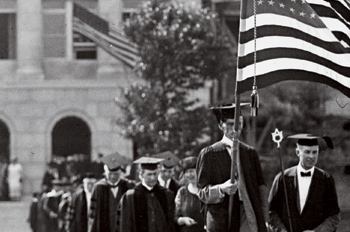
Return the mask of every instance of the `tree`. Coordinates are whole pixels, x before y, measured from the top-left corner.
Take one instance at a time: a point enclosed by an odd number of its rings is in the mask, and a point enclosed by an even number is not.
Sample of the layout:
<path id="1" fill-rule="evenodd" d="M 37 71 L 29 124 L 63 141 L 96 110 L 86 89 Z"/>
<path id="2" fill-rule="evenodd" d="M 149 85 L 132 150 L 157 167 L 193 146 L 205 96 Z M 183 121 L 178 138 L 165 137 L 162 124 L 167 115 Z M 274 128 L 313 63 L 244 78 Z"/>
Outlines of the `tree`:
<path id="1" fill-rule="evenodd" d="M 198 99 L 188 97 L 190 92 L 203 86 L 206 80 L 218 77 L 226 70 L 234 67 L 236 63 L 229 61 L 235 59 L 229 40 L 224 36 L 220 35 L 221 31 L 216 21 L 216 14 L 211 12 L 207 9 L 201 9 L 174 3 L 153 1 L 149 2 L 127 20 L 125 26 L 125 32 L 140 48 L 141 61 L 137 69 L 145 83 L 138 83 L 124 89 L 121 98 L 117 103 L 122 111 L 124 116 L 116 121 L 123 129 L 123 135 L 135 142 L 135 156 L 149 154 L 154 154 L 166 150 L 170 150 L 182 156 L 186 154 L 196 155 L 200 149 L 210 141 L 210 126 L 214 121 L 206 106 L 201 105 Z M 221 64 L 229 64 L 225 67 Z"/>

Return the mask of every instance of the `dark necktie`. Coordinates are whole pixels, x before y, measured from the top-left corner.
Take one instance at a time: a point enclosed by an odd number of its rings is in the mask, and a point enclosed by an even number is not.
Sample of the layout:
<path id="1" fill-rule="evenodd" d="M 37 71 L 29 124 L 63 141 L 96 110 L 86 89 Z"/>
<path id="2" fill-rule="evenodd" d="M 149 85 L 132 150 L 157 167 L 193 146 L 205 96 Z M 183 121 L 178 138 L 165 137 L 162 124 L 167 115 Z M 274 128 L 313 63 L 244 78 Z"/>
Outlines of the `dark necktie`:
<path id="1" fill-rule="evenodd" d="M 307 172 L 301 172 L 301 177 L 311 177 L 311 171 Z"/>

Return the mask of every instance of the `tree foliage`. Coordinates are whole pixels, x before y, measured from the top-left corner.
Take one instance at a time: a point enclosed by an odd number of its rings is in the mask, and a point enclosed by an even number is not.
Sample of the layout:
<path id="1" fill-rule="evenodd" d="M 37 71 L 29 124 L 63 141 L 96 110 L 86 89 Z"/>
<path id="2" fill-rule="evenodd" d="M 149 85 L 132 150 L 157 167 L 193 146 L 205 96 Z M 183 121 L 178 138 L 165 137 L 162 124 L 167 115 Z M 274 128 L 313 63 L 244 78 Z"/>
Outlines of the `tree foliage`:
<path id="1" fill-rule="evenodd" d="M 205 79 L 212 78 L 219 75 L 217 67 L 225 63 L 234 68 L 235 63 L 231 62 L 222 62 L 226 59 L 235 59 L 230 54 L 231 45 L 227 37 L 219 34 L 223 31 L 220 30 L 216 14 L 207 9 L 203 9 L 196 7 L 192 7 L 172 2 L 161 2 L 156 1 L 149 2 L 141 8 L 139 12 L 133 15 L 126 21 L 125 28 L 125 33 L 135 42 L 140 46 L 140 53 L 142 60 L 138 68 L 141 70 L 142 77 L 153 85 L 161 85 L 167 92 L 176 90 L 180 87 L 186 89 L 196 89 L 202 86 Z"/>
<path id="2" fill-rule="evenodd" d="M 200 104 L 198 99 L 189 96 L 189 92 L 202 87 L 207 79 L 216 78 L 222 70 L 219 64 L 225 59 L 232 59 L 233 55 L 229 50 L 230 44 L 226 37 L 218 36 L 218 29 L 215 14 L 206 9 L 194 8 L 174 3 L 153 1 L 149 2 L 127 20 L 125 27 L 125 32 L 140 48 L 141 61 L 138 70 L 145 82 L 135 84 L 122 90 L 122 95 L 117 102 L 124 116 L 118 119 L 118 125 L 122 127 L 124 136 L 133 140 L 136 145 L 136 156 L 140 155 L 153 154 L 167 150 L 177 153 L 180 157 L 189 154 L 195 155 L 210 139 L 209 125 L 213 123 L 213 118 L 207 107 Z M 233 65 L 233 62 L 226 62 Z"/>

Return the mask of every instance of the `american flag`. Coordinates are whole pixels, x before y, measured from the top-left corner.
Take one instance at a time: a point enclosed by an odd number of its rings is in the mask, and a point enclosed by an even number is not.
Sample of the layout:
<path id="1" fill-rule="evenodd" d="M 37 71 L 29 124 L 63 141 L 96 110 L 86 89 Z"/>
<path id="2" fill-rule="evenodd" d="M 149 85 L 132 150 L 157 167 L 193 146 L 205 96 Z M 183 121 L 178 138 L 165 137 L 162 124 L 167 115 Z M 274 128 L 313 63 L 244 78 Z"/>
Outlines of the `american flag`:
<path id="1" fill-rule="evenodd" d="M 75 3 L 74 2 L 73 9 L 73 30 L 80 33 L 90 39 L 107 52 L 118 59 L 131 68 L 135 68 L 140 59 L 138 46 L 130 41 L 123 33 L 122 31 L 112 25 L 107 21 L 103 19 L 97 15 L 89 11 L 83 7 Z"/>
<path id="2" fill-rule="evenodd" d="M 255 75 L 257 87 L 262 88 L 275 83 L 286 80 L 303 80 L 323 83 L 333 87 L 350 97 L 350 4 L 348 0 L 242 0 L 240 26 L 240 35 L 238 49 L 237 92 L 241 93 L 252 89 Z"/>

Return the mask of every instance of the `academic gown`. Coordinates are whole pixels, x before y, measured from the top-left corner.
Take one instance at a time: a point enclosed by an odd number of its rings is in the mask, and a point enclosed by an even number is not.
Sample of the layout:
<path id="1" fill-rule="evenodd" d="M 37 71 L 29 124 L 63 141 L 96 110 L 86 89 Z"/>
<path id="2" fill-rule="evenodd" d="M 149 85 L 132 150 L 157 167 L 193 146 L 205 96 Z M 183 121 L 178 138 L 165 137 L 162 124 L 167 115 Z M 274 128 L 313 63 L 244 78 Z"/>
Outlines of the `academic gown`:
<path id="1" fill-rule="evenodd" d="M 154 223 L 165 225 L 166 229 L 162 232 L 175 232 L 174 215 L 174 196 L 173 192 L 156 184 L 152 191 L 147 190 L 140 182 L 134 189 L 128 190 L 122 198 L 121 203 L 121 220 L 120 231 L 127 232 L 155 232 L 153 231 L 149 231 L 149 220 L 150 216 L 148 214 L 149 211 L 147 203 L 147 194 L 153 194 L 157 199 L 159 203 L 160 207 L 155 213 L 160 214 L 155 218 L 159 219 Z M 161 221 L 162 217 L 165 221 Z"/>
<path id="2" fill-rule="evenodd" d="M 180 185 L 177 181 L 172 178 L 170 180 L 169 186 L 169 190 L 173 191 L 174 195 L 176 196 L 176 195 L 178 191 L 181 186 Z"/>
<path id="3" fill-rule="evenodd" d="M 57 191 L 53 191 L 49 192 L 44 200 L 43 204 L 43 208 L 45 215 L 45 225 L 46 231 L 54 232 L 58 231 L 58 210 L 60 201 L 63 194 L 63 191 L 55 192 Z"/>
<path id="4" fill-rule="evenodd" d="M 300 232 L 305 230 L 326 231 L 335 231 L 340 221 L 340 210 L 339 208 L 334 180 L 331 175 L 320 169 L 315 167 L 310 186 L 306 202 L 302 212 L 300 212 L 300 208 L 297 175 L 297 168 L 295 166 L 285 170 L 285 179 L 288 196 L 288 200 L 293 232 Z M 272 226 L 279 231 L 283 229 L 287 231 L 290 231 L 286 202 L 284 193 L 283 180 L 281 173 L 279 173 L 275 178 L 270 193 L 269 198 L 271 221 Z"/>
<path id="5" fill-rule="evenodd" d="M 118 224 L 119 219 L 117 214 L 118 210 L 118 206 L 115 207 L 115 214 L 117 215 L 115 221 L 111 223 L 109 214 L 110 208 L 110 204 L 109 200 L 111 195 L 112 195 L 111 188 L 106 179 L 102 179 L 97 182 L 94 186 L 93 192 L 91 198 L 91 205 L 90 209 L 91 211 L 90 215 L 91 223 L 91 228 L 90 232 L 108 232 L 112 231 L 111 228 L 111 224 Z M 119 204 L 121 198 L 126 191 L 134 187 L 134 182 L 126 179 L 121 178 L 119 182 L 118 187 L 118 191 L 117 195 L 116 200 Z"/>
<path id="6" fill-rule="evenodd" d="M 71 217 L 70 218 L 70 232 L 87 232 L 88 230 L 88 208 L 87 203 L 86 194 L 83 188 L 79 188 L 76 192 L 75 191 L 72 197 L 72 201 L 70 213 Z"/>
<path id="7" fill-rule="evenodd" d="M 265 221 L 269 221 L 268 213 L 267 192 L 258 155 L 254 148 L 239 142 L 239 151 L 240 167 L 237 168 L 241 184 L 241 199 L 239 199 L 238 190 L 234 196 L 232 218 L 232 222 L 233 228 L 228 229 L 229 206 L 229 195 L 225 194 L 223 198 L 220 198 L 220 193 L 218 185 L 223 183 L 230 179 L 231 171 L 231 157 L 227 150 L 226 145 L 221 141 L 216 143 L 203 149 L 198 158 L 196 170 L 197 174 L 197 179 L 199 190 L 198 196 L 202 203 L 202 211 L 206 220 L 207 232 L 224 232 L 239 231 L 240 219 L 240 207 L 244 207 L 248 224 L 251 232 L 265 232 L 266 228 Z"/>

